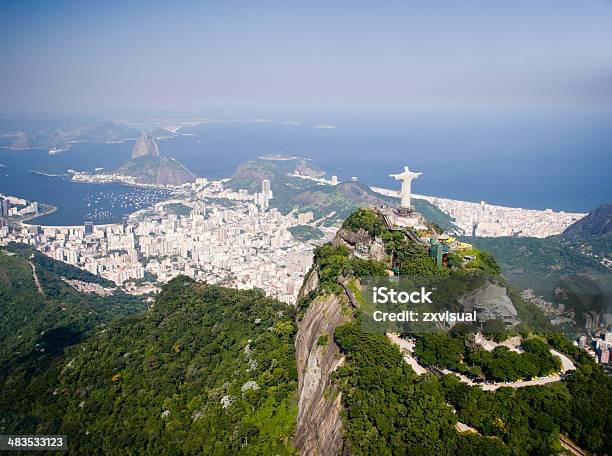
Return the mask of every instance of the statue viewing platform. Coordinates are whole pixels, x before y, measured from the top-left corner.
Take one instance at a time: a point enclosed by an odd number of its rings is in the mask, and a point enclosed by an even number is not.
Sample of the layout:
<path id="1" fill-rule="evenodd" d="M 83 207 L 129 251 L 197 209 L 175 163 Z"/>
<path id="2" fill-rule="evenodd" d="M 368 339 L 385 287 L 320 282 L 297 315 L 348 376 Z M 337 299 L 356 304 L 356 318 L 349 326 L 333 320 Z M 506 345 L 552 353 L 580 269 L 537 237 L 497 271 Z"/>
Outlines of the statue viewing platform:
<path id="1" fill-rule="evenodd" d="M 404 228 L 423 229 L 427 229 L 427 220 L 411 206 L 411 187 L 412 181 L 422 175 L 422 173 L 414 172 L 409 170 L 408 166 L 404 166 L 404 172 L 397 174 L 389 174 L 395 179 L 401 181 L 400 206 L 393 209 L 389 208 L 380 208 L 380 211 L 383 215 L 387 224 L 390 229 L 399 229 Z"/>

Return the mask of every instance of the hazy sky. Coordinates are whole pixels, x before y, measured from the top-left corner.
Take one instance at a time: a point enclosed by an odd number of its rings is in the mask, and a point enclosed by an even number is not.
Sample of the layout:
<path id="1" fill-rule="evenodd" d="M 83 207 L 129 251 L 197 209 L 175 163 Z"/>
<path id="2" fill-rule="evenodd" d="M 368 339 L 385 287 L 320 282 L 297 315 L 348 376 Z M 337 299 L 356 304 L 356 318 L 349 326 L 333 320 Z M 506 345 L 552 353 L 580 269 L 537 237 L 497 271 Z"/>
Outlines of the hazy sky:
<path id="1" fill-rule="evenodd" d="M 270 105 L 399 106 L 449 104 L 609 104 L 612 100 L 612 0 L 568 0 L 332 1 L 271 1 L 117 2 L 4 0 L 0 9 L 0 110 L 94 110 L 122 108 L 157 108 L 202 109 L 210 105 Z"/>

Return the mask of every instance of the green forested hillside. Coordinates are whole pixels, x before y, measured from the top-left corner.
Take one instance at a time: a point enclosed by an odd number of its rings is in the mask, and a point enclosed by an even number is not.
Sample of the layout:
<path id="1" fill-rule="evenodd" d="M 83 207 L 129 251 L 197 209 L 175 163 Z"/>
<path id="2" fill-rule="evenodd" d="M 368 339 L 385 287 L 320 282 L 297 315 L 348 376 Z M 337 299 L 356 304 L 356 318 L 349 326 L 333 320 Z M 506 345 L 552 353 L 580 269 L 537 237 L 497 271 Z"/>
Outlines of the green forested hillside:
<path id="1" fill-rule="evenodd" d="M 69 454 L 116 455 L 269 455 L 296 454 L 292 444 L 297 413 L 295 339 L 299 318 L 310 303 L 337 295 L 351 321 L 318 338 L 317 347 L 336 343 L 345 360 L 334 374 L 327 400 L 334 400 L 341 393 L 344 447 L 347 455 L 547 455 L 560 453 L 559 436 L 566 435 L 584 449 L 600 455 L 612 451 L 608 429 L 612 426 L 611 378 L 584 353 L 559 334 L 539 334 L 525 346 L 526 353 L 518 357 L 503 351 L 487 352 L 468 350 L 463 335 L 413 334 L 421 364 L 453 367 L 461 357 L 487 377 L 503 380 L 555 371 L 546 343 L 573 358 L 577 368 L 561 381 L 547 386 L 514 389 L 502 387 L 493 393 L 459 383 L 455 376 L 416 375 L 397 348 L 385 335 L 369 332 L 362 327 L 358 279 L 367 276 L 387 276 L 394 260 L 396 273 L 432 276 L 496 273 L 496 259 L 485 255 L 480 268 L 448 265 L 444 271 L 432 262 L 421 245 L 385 228 L 373 210 L 359 210 L 346 220 L 343 229 L 382 238 L 385 252 L 379 259 L 354 257 L 351 243 L 326 244 L 316 249 L 312 274 L 319 275 L 315 287 L 294 308 L 264 296 L 259 290 L 237 291 L 179 277 L 166 284 L 150 310 L 139 300 L 116 291 L 110 296 L 79 293 L 61 278 L 74 279 L 110 287 L 111 283 L 17 245 L 9 246 L 16 254 L 0 253 L 0 434 L 66 434 L 69 438 Z M 522 321 L 532 321 L 524 316 L 535 310 L 516 304 Z M 460 433 L 455 426 L 460 422 L 474 430 Z"/>
<path id="2" fill-rule="evenodd" d="M 516 454 L 499 440 L 487 438 L 477 434 L 460 434 L 454 427 L 458 420 L 452 409 L 446 402 L 437 378 L 432 375 L 418 377 L 403 360 L 398 348 L 383 335 L 363 332 L 358 321 L 338 328 L 335 334 L 335 339 L 347 357 L 347 363 L 337 371 L 336 376 L 343 394 L 344 418 L 349 453 L 355 455 L 464 455 L 468 456 L 485 455 L 497 456 Z"/>
<path id="3" fill-rule="evenodd" d="M 612 443 L 608 431 L 612 425 L 612 400 L 609 394 L 612 381 L 592 359 L 559 334 L 544 333 L 524 343 L 525 353 L 520 356 L 509 356 L 505 351 L 489 352 L 476 351 L 471 362 L 488 376 L 510 380 L 525 375 L 545 374 L 559 369 L 558 361 L 550 355 L 548 344 L 572 357 L 577 369 L 569 373 L 562 381 L 544 386 L 517 388 L 502 387 L 495 391 L 487 391 L 462 383 L 452 374 L 439 377 L 430 373 L 418 376 L 404 360 L 398 348 L 383 334 L 377 334 L 364 327 L 360 309 L 355 309 L 353 322 L 336 328 L 333 339 L 347 359 L 334 375 L 337 386 L 342 394 L 343 420 L 347 453 L 353 455 L 528 455 L 561 454 L 560 435 L 566 435 L 585 450 L 598 454 L 610 453 Z M 320 279 L 318 288 L 301 302 L 302 307 L 331 293 L 347 299 L 338 281 L 349 284 L 360 276 L 359 269 L 354 266 L 355 260 L 347 246 L 336 247 L 326 244 L 315 251 L 315 268 Z M 466 348 L 462 335 L 430 334 L 411 334 L 417 341 L 415 354 L 423 363 L 449 367 L 465 354 Z M 365 231 L 382 237 L 388 244 L 398 236 L 390 237 L 371 211 L 356 211 L 344 224 L 345 229 Z M 404 260 L 422 271 L 423 264 L 416 260 L 420 256 L 407 249 Z M 387 275 L 383 268 L 368 268 L 368 275 Z M 459 432 L 454 426 L 459 422 L 471 427 L 467 432 Z M 394 242 L 394 248 L 403 248 L 403 243 Z"/>
<path id="4" fill-rule="evenodd" d="M 152 309 L 138 315 L 118 320 L 74 346 L 67 348 L 64 356 L 54 361 L 46 370 L 33 373 L 17 368 L 3 373 L 0 406 L 4 413 L 0 431 L 4 433 L 69 434 L 70 454 L 213 454 L 226 455 L 292 454 L 291 440 L 297 409 L 294 396 L 297 376 L 294 357 L 294 314 L 291 308 L 256 291 L 238 291 L 194 282 L 186 278 L 177 278 L 165 286 Z"/>
<path id="5" fill-rule="evenodd" d="M 496 257 L 504 276 L 515 286 L 520 289 L 531 288 L 538 294 L 549 300 L 555 300 L 555 288 L 564 282 L 568 277 L 587 276 L 594 280 L 608 297 L 612 293 L 610 277 L 610 270 L 601 264 L 602 258 L 612 256 L 612 238 L 608 236 L 591 236 L 581 237 L 565 235 L 543 238 L 513 237 L 487 238 L 466 238 L 467 242 L 472 243 L 475 247 L 486 250 Z M 590 309 L 588 303 L 576 311 L 592 310 L 601 311 L 601 309 Z"/>
<path id="6" fill-rule="evenodd" d="M 460 383 L 455 376 L 446 376 L 442 379 L 441 388 L 447 401 L 457 410 L 457 418 L 466 424 L 473 427 L 483 434 L 503 441 L 512 454 L 523 455 L 540 455 L 559 454 L 559 434 L 567 435 L 582 448 L 595 454 L 609 454 L 612 448 L 609 432 L 612 421 L 612 403 L 609 392 L 612 387 L 612 379 L 604 373 L 603 369 L 590 360 L 586 360 L 564 381 L 544 386 L 537 386 L 514 389 L 510 388 L 501 388 L 493 392 Z"/>
<path id="7" fill-rule="evenodd" d="M 74 280 L 78 280 L 101 285 L 105 287 L 115 288 L 116 286 L 113 282 L 102 277 L 93 274 L 85 270 L 77 268 L 68 264 L 51 258 L 45 255 L 26 244 L 10 242 L 6 250 L 9 252 L 15 253 L 24 258 L 30 260 L 46 271 L 58 277 Z"/>
<path id="8" fill-rule="evenodd" d="M 504 273 L 516 276 L 523 275 L 530 275 L 534 278 L 542 278 L 542 275 L 551 275 L 558 271 L 565 274 L 571 274 L 589 272 L 605 272 L 606 268 L 600 264 L 601 259 L 594 258 L 591 253 L 600 255 L 612 252 L 612 240 L 600 241 L 597 245 L 599 251 L 593 252 L 590 247 L 591 239 L 570 239 L 558 236 L 552 236 L 547 238 L 509 237 L 491 238 L 466 238 L 466 240 L 479 248 L 486 249 L 496 257 Z M 592 242 L 599 241 L 595 237 Z"/>
<path id="9" fill-rule="evenodd" d="M 325 225 L 332 225 L 340 223 L 354 211 L 359 208 L 374 205 L 386 204 L 395 205 L 399 203 L 399 199 L 382 195 L 371 190 L 368 186 L 358 182 L 343 182 L 335 186 L 325 185 L 320 185 L 311 181 L 287 175 L 293 171 L 291 165 L 294 161 L 279 161 L 255 160 L 242 163 L 237 169 L 228 184 L 231 189 L 247 189 L 252 192 L 261 192 L 261 182 L 265 179 L 270 179 L 274 197 L 270 202 L 271 206 L 277 208 L 285 214 L 295 209 L 302 211 L 312 211 L 316 219 L 332 214 L 332 216 L 325 220 Z M 414 199 L 413 204 L 416 210 L 426 217 L 429 221 L 436 224 L 445 230 L 453 230 L 455 227 L 450 217 L 428 202 L 421 199 Z"/>
<path id="10" fill-rule="evenodd" d="M 143 311 L 146 307 L 142 300 L 118 291 L 109 296 L 102 296 L 80 293 L 65 282 L 61 278 L 77 279 L 85 282 L 110 285 L 108 281 L 96 277 L 86 272 L 49 258 L 39 253 L 34 254 L 29 246 L 11 245 L 11 249 L 20 253 L 16 254 L 0 250 L 0 370 L 5 370 L 17 365 L 24 369 L 37 366 L 62 352 L 63 348 L 82 339 L 91 329 L 118 317 Z"/>

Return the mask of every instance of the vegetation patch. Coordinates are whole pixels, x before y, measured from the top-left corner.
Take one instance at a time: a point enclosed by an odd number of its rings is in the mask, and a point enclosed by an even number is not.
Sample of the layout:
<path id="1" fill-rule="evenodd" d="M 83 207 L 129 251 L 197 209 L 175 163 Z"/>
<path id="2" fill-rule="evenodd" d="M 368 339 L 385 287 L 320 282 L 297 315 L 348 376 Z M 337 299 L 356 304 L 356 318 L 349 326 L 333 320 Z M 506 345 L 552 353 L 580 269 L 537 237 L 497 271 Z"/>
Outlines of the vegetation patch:
<path id="1" fill-rule="evenodd" d="M 300 225 L 288 228 L 289 231 L 296 239 L 304 241 L 315 240 L 320 239 L 324 237 L 324 233 L 319 228 L 306 225 Z"/>
<path id="2" fill-rule="evenodd" d="M 188 206 L 185 205 L 181 203 L 170 203 L 164 205 L 165 210 L 169 213 L 174 214 L 178 216 L 188 216 L 191 212 L 192 209 Z"/>
<path id="3" fill-rule="evenodd" d="M 295 393 L 297 382 L 294 346 L 295 326 L 293 309 L 256 291 L 240 291 L 198 283 L 180 276 L 168 283 L 163 289 L 152 310 L 130 318 L 118 320 L 106 329 L 70 348 L 44 371 L 28 374 L 18 369 L 3 373 L 0 380 L 3 390 L 0 401 L 4 419 L 2 428 L 8 433 L 67 434 L 82 454 L 122 454 L 128 446 L 134 454 L 218 454 L 222 455 L 295 454 L 291 443 L 297 412 Z"/>

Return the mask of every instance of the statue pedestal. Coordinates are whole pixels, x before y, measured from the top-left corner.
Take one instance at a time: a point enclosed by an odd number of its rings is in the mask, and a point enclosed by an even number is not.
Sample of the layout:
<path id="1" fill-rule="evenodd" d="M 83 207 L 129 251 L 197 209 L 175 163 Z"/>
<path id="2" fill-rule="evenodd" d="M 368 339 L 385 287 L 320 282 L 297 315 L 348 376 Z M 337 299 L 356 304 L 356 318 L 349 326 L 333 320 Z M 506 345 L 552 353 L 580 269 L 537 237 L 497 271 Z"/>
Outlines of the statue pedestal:
<path id="1" fill-rule="evenodd" d="M 427 229 L 427 221 L 421 214 L 412 208 L 406 207 L 390 208 L 386 208 L 378 208 L 379 212 L 384 216 L 388 226 L 392 229 L 395 228 L 403 228 L 408 227 L 416 229 Z"/>
<path id="2" fill-rule="evenodd" d="M 401 217 L 407 217 L 411 216 L 414 212 L 414 209 L 411 207 L 405 207 L 401 206 L 397 208 L 396 207 L 395 212 L 396 214 Z"/>

